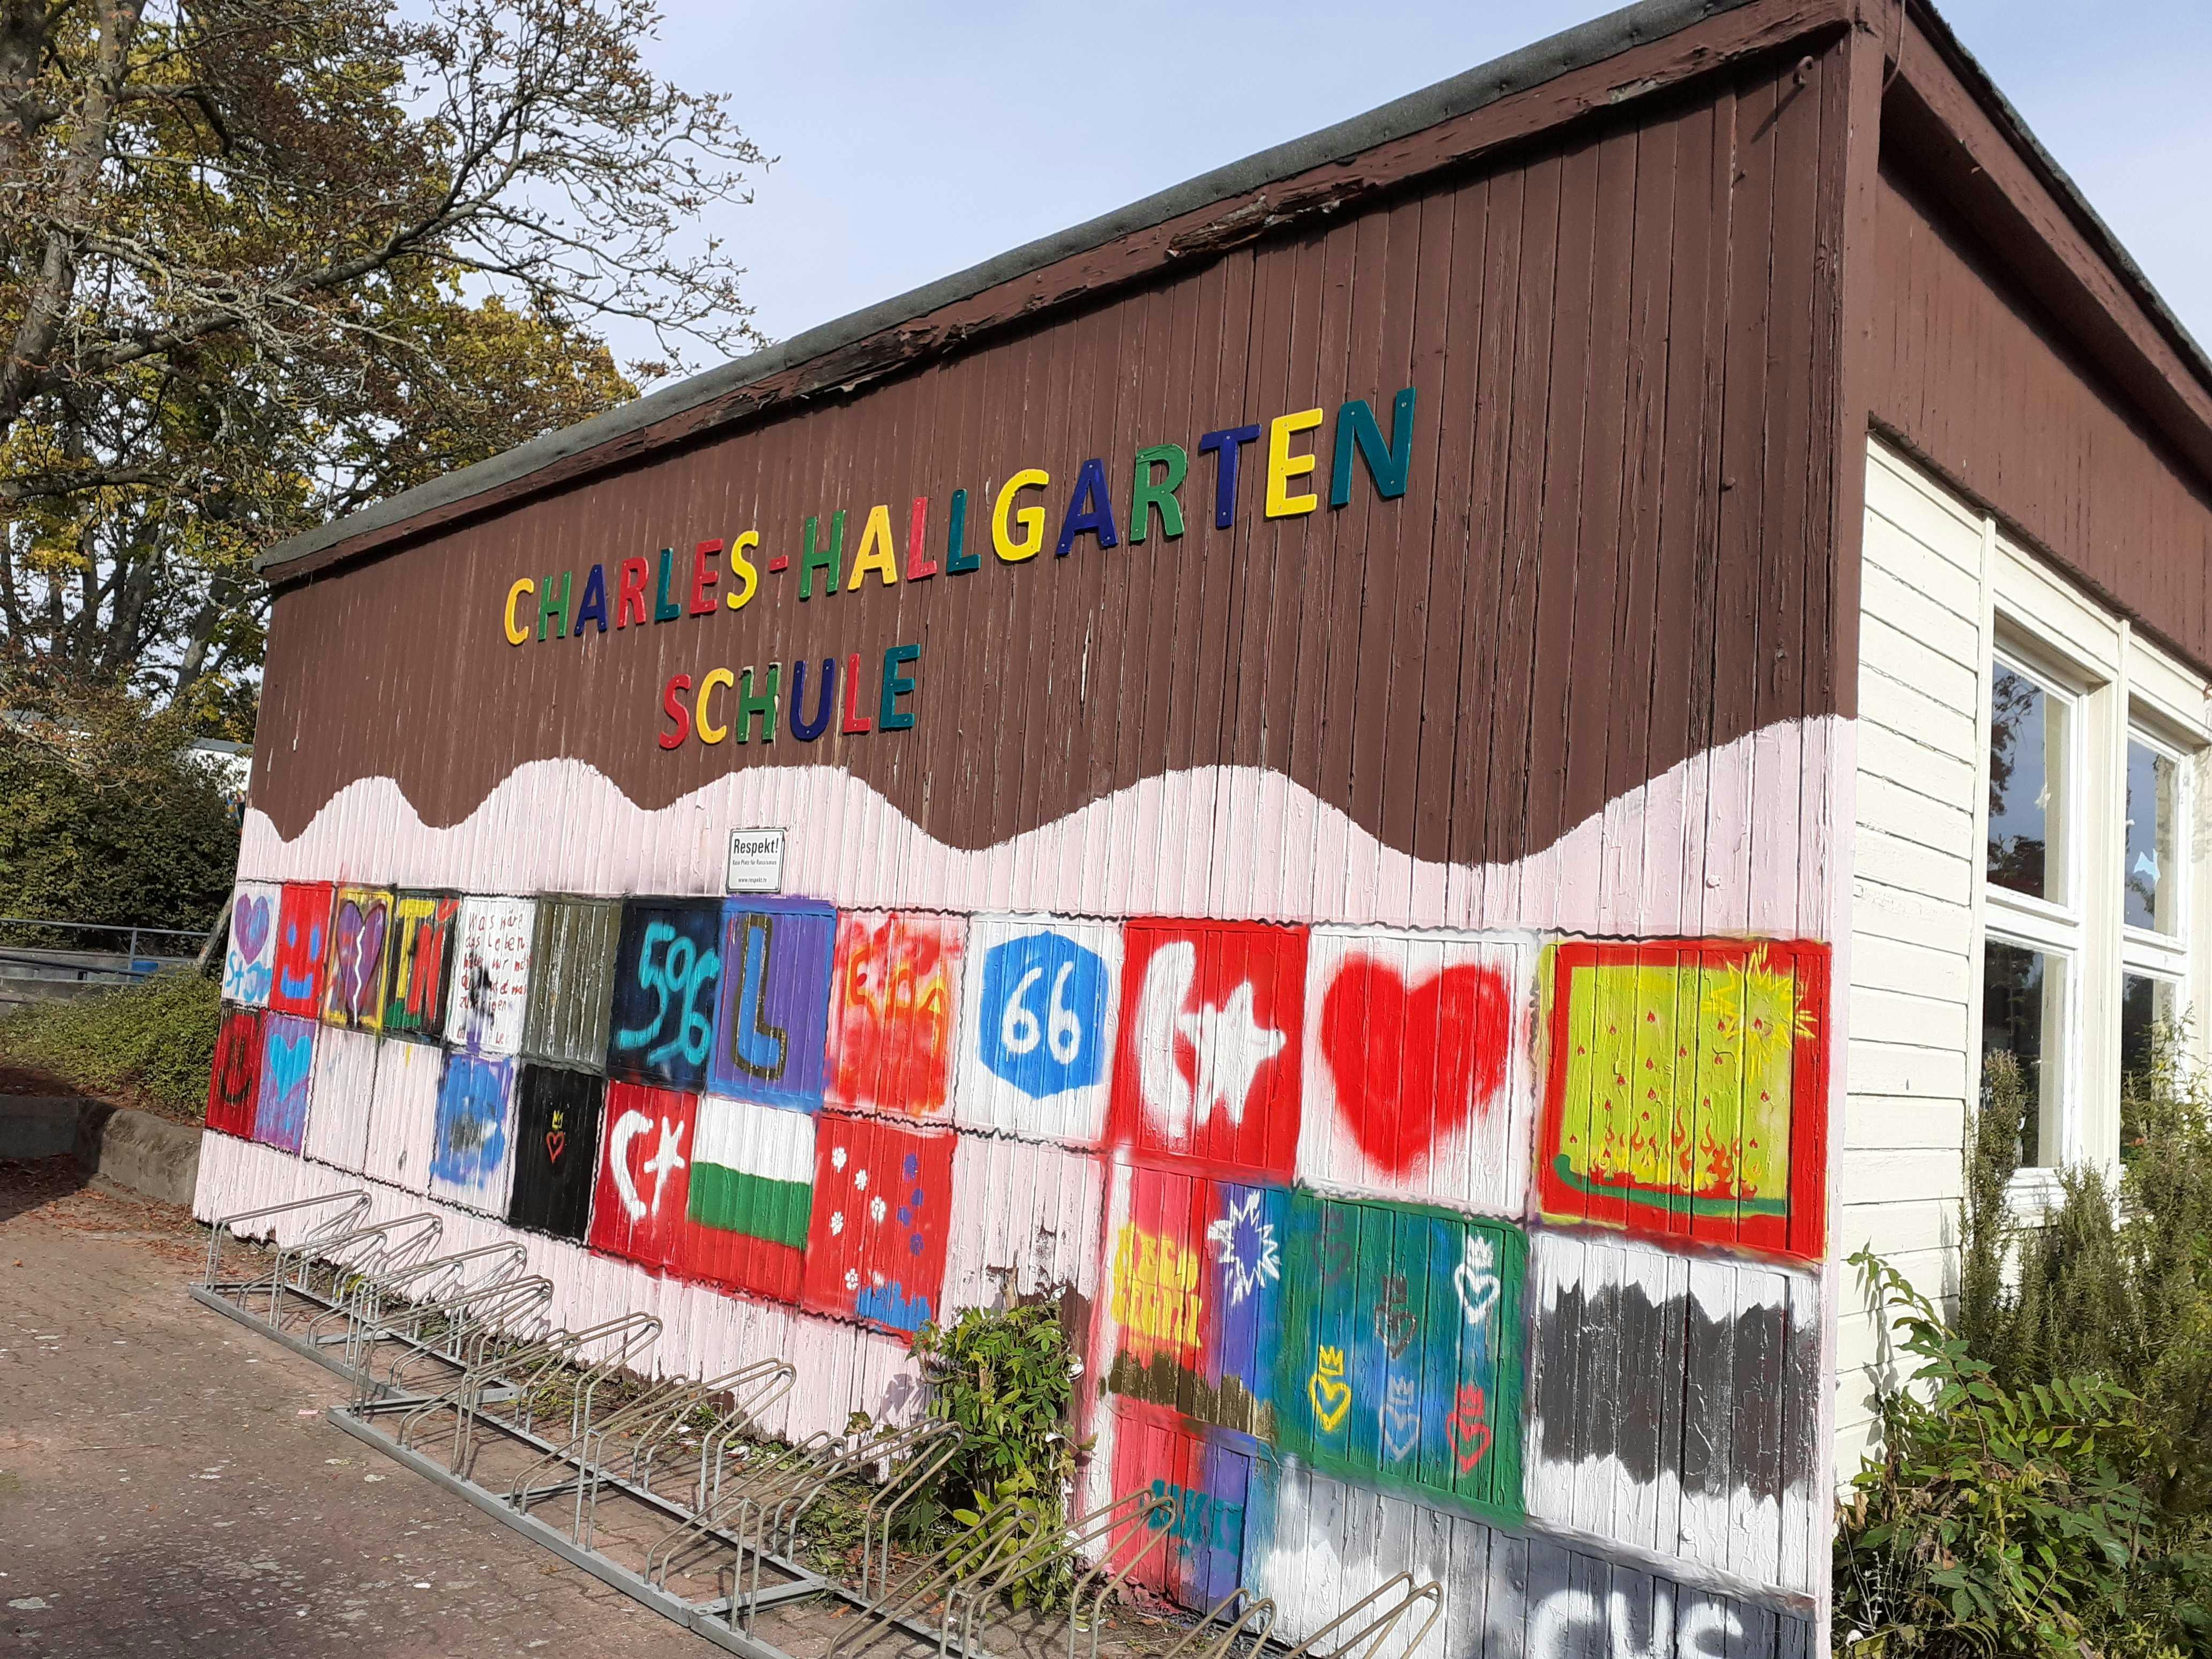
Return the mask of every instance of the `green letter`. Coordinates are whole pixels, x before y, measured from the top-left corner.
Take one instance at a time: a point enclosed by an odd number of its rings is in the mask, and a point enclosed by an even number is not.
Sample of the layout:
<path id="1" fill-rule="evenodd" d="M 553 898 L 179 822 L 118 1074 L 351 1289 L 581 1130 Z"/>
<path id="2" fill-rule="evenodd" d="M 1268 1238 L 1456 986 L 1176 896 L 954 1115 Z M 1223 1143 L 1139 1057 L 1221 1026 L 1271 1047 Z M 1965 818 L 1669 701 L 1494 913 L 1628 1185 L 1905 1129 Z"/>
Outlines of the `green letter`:
<path id="1" fill-rule="evenodd" d="M 1180 445 L 1168 444 L 1139 450 L 1135 458 L 1128 539 L 1132 544 L 1141 544 L 1148 536 L 1152 509 L 1158 508 L 1164 537 L 1173 539 L 1184 534 L 1184 520 L 1175 493 L 1188 473 L 1188 453 Z M 1157 464 L 1167 468 L 1164 477 L 1154 483 L 1151 469 Z"/>
<path id="2" fill-rule="evenodd" d="M 565 571 L 561 574 L 557 593 L 554 587 L 551 577 L 548 577 L 541 586 L 538 637 L 542 641 L 547 638 L 547 624 L 551 624 L 551 637 L 558 639 L 565 636 L 572 573 Z"/>
<path id="3" fill-rule="evenodd" d="M 817 568 L 827 571 L 826 592 L 833 594 L 838 591 L 841 575 L 845 512 L 842 508 L 832 514 L 830 538 L 827 546 L 817 550 L 818 516 L 808 516 L 805 526 L 805 547 L 801 560 L 800 600 L 806 600 L 811 597 L 813 575 Z"/>
<path id="4" fill-rule="evenodd" d="M 752 695 L 753 670 L 749 667 L 740 672 L 741 686 L 736 716 L 736 739 L 740 744 L 750 742 L 756 720 L 761 721 L 763 743 L 772 743 L 775 739 L 780 679 L 780 664 L 771 663 L 765 671 L 765 690 L 757 699 Z"/>

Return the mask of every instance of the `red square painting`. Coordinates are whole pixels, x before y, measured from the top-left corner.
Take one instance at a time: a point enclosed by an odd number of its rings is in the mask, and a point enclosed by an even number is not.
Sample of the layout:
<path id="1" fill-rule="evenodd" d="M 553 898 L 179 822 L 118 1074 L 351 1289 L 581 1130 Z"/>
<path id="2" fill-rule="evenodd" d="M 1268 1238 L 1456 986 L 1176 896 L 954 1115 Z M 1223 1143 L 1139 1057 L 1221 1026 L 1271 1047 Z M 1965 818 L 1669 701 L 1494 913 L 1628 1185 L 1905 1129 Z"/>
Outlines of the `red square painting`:
<path id="1" fill-rule="evenodd" d="M 675 1260 L 685 1224 L 698 1097 L 617 1081 L 609 1085 L 602 1121 L 602 1139 L 589 1236 L 591 1248 L 664 1270 Z"/>
<path id="2" fill-rule="evenodd" d="M 208 1128 L 244 1139 L 252 1139 L 258 1099 L 263 1044 L 263 1012 L 258 1010 L 235 1009 L 228 1011 L 220 1028 L 211 1065 L 206 1122 Z"/>
<path id="3" fill-rule="evenodd" d="M 274 1012 L 312 1018 L 320 1017 L 325 956 L 333 896 L 333 884 L 287 884 L 283 890 L 269 1005 Z"/>
<path id="4" fill-rule="evenodd" d="M 911 1332 L 939 1312 L 950 1230 L 954 1133 L 826 1113 L 816 1121 L 817 1164 L 804 1276 L 803 1305 L 821 1312 L 860 1319 L 895 1331 Z"/>
<path id="5" fill-rule="evenodd" d="M 1185 1157 L 1218 1171 L 1291 1179 L 1299 1134 L 1306 933 L 1293 927 L 1141 920 L 1125 926 L 1121 1020 L 1112 1087 L 1115 1139 L 1149 1157 Z"/>

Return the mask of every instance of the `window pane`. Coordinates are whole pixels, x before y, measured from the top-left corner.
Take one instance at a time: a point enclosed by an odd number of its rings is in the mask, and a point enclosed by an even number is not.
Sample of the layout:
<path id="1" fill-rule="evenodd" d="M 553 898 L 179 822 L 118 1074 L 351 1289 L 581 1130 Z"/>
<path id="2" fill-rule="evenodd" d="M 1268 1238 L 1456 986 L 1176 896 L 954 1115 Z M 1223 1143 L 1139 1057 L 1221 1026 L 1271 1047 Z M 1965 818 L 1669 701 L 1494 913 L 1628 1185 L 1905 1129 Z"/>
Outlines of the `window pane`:
<path id="1" fill-rule="evenodd" d="M 2125 920 L 2129 925 L 2176 935 L 2179 931 L 2172 852 L 2176 826 L 2178 767 L 2171 758 L 2141 743 L 2130 742 L 2128 747 L 2127 818 L 2124 875 Z"/>
<path id="2" fill-rule="evenodd" d="M 2018 1061 L 2027 1095 L 2021 1130 L 2021 1164 L 2027 1167 L 2058 1162 L 2058 1083 L 2056 1043 L 2060 1026 L 2061 963 L 2048 953 L 1990 940 L 1984 945 L 1984 1054 L 2008 1054 Z M 1984 1072 L 1984 1098 L 1990 1086 Z"/>
<path id="3" fill-rule="evenodd" d="M 1999 662 L 1994 665 L 1991 700 L 1987 878 L 1994 884 L 2033 896 L 2057 901 L 2058 832 L 2057 811 L 2063 708 L 2036 683 Z"/>
<path id="4" fill-rule="evenodd" d="M 2154 1034 L 2159 1026 L 2171 1027 L 2174 1018 L 2175 988 L 2172 981 L 2145 975 L 2124 974 L 2122 995 L 2121 1066 L 2124 1078 L 2143 1075 L 2152 1060 Z"/>

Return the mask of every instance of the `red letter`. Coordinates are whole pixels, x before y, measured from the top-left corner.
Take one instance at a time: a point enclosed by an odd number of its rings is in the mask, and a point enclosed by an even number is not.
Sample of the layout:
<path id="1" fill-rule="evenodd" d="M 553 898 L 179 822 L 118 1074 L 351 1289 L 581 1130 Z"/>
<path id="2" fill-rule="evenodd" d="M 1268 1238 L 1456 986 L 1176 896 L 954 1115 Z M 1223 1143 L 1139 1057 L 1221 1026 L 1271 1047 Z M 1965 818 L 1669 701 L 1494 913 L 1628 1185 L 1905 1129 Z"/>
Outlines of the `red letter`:
<path id="1" fill-rule="evenodd" d="M 706 590 L 719 580 L 719 574 L 708 567 L 709 557 L 722 553 L 724 544 L 719 539 L 700 541 L 696 544 L 689 607 L 689 614 L 694 617 L 712 614 L 718 609 L 717 600 L 706 597 Z"/>
<path id="2" fill-rule="evenodd" d="M 659 733 L 658 743 L 664 750 L 672 750 L 678 748 L 686 741 L 690 731 L 690 716 L 681 700 L 681 694 L 690 691 L 692 683 L 688 674 L 679 674 L 672 678 L 665 690 L 664 710 L 675 725 L 674 732 Z"/>
<path id="3" fill-rule="evenodd" d="M 619 629 L 634 620 L 641 625 L 649 621 L 644 589 L 651 574 L 647 562 L 641 558 L 625 559 L 621 565 L 620 591 L 616 626 Z"/>
<path id="4" fill-rule="evenodd" d="M 872 722 L 859 713 L 860 703 L 860 657 L 856 653 L 850 657 L 847 669 L 843 717 L 841 730 L 845 733 L 867 733 L 872 730 Z"/>
<path id="5" fill-rule="evenodd" d="M 913 501 L 907 566 L 904 580 L 913 581 L 926 579 L 938 574 L 939 566 L 936 559 L 928 556 L 926 543 L 928 497 L 917 495 Z"/>

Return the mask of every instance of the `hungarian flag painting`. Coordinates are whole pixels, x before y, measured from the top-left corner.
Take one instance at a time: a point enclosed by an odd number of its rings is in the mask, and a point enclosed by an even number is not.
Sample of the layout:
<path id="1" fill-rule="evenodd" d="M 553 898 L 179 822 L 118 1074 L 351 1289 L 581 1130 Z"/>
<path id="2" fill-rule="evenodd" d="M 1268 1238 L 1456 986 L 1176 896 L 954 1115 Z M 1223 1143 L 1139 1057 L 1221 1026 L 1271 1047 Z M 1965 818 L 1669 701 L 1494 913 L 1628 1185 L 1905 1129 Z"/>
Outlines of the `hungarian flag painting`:
<path id="1" fill-rule="evenodd" d="M 799 1293 L 811 1218 L 816 1158 L 814 1118 L 807 1114 L 708 1094 L 697 1107 L 690 1166 L 686 1225 L 678 1241 L 675 1266 L 679 1273 L 740 1290 L 794 1300 Z"/>

